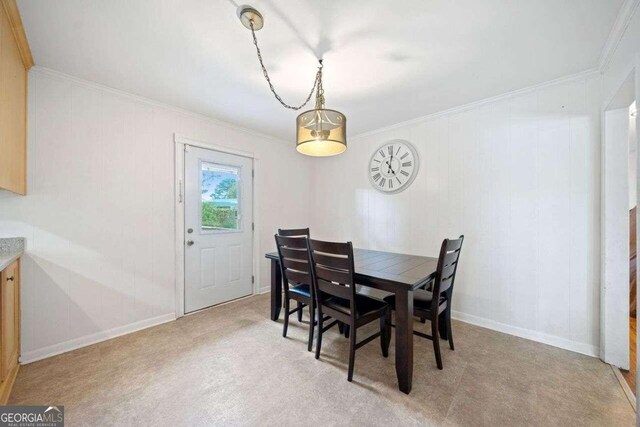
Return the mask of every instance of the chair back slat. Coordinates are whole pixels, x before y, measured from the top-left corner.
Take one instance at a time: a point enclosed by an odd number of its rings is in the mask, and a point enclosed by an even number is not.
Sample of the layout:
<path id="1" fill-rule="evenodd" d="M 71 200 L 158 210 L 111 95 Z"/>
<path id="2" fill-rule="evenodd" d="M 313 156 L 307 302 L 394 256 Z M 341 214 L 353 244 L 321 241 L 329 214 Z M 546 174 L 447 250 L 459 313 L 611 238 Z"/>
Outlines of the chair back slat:
<path id="1" fill-rule="evenodd" d="M 332 256 L 317 252 L 314 256 L 314 262 L 318 265 L 331 268 L 347 270 L 350 268 L 350 260 L 345 256 Z"/>
<path id="2" fill-rule="evenodd" d="M 300 229 L 278 229 L 278 235 L 286 237 L 307 237 L 307 239 L 310 235 L 310 229 L 308 228 L 302 228 Z"/>
<path id="3" fill-rule="evenodd" d="M 432 305 L 431 310 L 435 317 L 438 312 L 437 308 L 441 297 L 446 298 L 448 304 L 451 304 L 452 291 L 459 263 L 459 259 L 464 239 L 464 234 L 457 239 L 446 239 L 442 242 L 433 290 Z"/>
<path id="4" fill-rule="evenodd" d="M 296 260 L 308 260 L 308 252 L 306 247 L 301 249 L 296 248 L 284 247 L 280 247 L 280 251 L 283 257 Z"/>
<path id="5" fill-rule="evenodd" d="M 441 273 L 441 280 L 446 280 L 451 278 L 455 273 L 457 265 L 457 262 L 443 268 L 442 272 Z M 453 254 L 457 254 L 460 252 L 456 252 Z"/>
<path id="6" fill-rule="evenodd" d="M 447 248 L 448 251 L 458 251 L 461 249 L 464 238 L 463 234 L 457 239 L 450 239 Z"/>
<path id="7" fill-rule="evenodd" d="M 320 312 L 322 312 L 322 306 L 325 300 L 331 297 L 341 298 L 349 301 L 351 313 L 356 313 L 356 294 L 354 274 L 355 269 L 354 264 L 353 247 L 351 242 L 344 243 L 309 240 L 309 244 L 312 264 L 312 271 L 317 299 Z"/>
<path id="8" fill-rule="evenodd" d="M 311 263 L 307 237 L 291 237 L 275 235 L 276 244 L 279 257 L 282 276 L 285 284 L 284 288 L 285 298 L 289 299 L 289 287 L 303 284 L 309 286 L 311 292 L 313 292 L 313 281 L 311 269 Z"/>
<path id="9" fill-rule="evenodd" d="M 284 267 L 288 270 L 293 270 L 303 272 L 308 272 L 309 270 L 309 266 L 307 261 L 300 261 L 284 257 L 283 258 L 282 262 Z"/>
<path id="10" fill-rule="evenodd" d="M 325 268 L 324 266 L 318 265 L 316 262 L 315 267 L 315 274 L 318 279 L 322 279 L 331 282 L 333 282 L 344 285 L 352 285 L 352 276 L 350 270 L 341 270 Z"/>
<path id="11" fill-rule="evenodd" d="M 317 240 L 313 240 L 313 244 L 312 249 L 314 253 L 323 253 L 332 256 L 349 256 L 353 259 L 353 248 L 350 242 L 346 243 L 321 241 Z"/>
<path id="12" fill-rule="evenodd" d="M 350 299 L 351 293 L 351 289 L 345 286 L 340 285 L 321 279 L 317 279 L 318 291 L 330 294 L 346 300 Z"/>
<path id="13" fill-rule="evenodd" d="M 289 269 L 285 269 L 286 281 L 287 283 L 295 285 L 300 284 L 309 284 L 312 280 L 311 276 L 307 273 Z"/>
<path id="14" fill-rule="evenodd" d="M 451 287 L 453 282 L 452 277 L 451 277 L 448 279 L 442 280 L 440 284 L 440 294 L 446 293 Z"/>
<path id="15" fill-rule="evenodd" d="M 304 249 L 306 252 L 307 246 L 305 237 L 288 237 L 277 235 L 277 239 L 282 247 L 285 247 L 291 249 Z"/>
<path id="16" fill-rule="evenodd" d="M 458 259 L 459 253 L 459 249 L 455 250 L 450 251 L 452 252 L 447 252 L 444 257 L 443 263 L 443 267 L 446 267 L 451 266 L 456 264 Z M 449 249 L 446 250 L 449 251 Z"/>

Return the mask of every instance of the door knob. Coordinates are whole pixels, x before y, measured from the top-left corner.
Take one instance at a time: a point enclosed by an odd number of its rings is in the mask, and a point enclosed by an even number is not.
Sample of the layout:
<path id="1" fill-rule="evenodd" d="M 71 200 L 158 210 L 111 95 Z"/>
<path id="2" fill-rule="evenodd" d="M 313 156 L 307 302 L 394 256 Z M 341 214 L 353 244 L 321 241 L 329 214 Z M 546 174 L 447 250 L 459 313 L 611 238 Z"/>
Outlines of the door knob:
<path id="1" fill-rule="evenodd" d="M 186 242 L 187 246 L 191 246 L 195 243 L 194 242 L 193 240 L 189 240 Z"/>

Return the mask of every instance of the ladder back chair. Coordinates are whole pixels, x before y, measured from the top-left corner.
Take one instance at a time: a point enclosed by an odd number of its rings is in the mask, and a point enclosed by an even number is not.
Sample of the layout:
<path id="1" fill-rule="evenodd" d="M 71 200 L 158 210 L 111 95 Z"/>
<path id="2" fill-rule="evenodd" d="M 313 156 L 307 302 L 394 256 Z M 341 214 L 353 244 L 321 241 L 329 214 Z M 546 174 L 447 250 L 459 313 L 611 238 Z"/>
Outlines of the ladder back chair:
<path id="1" fill-rule="evenodd" d="M 321 349 L 323 333 L 335 325 L 342 323 L 350 327 L 350 343 L 348 377 L 348 381 L 352 381 L 355 361 L 355 351 L 370 342 L 379 337 L 383 356 L 387 358 L 390 332 L 390 311 L 387 303 L 364 295 L 357 294 L 354 276 L 354 260 L 352 242 L 339 243 L 309 240 L 309 245 L 311 252 L 312 271 L 315 295 L 317 300 L 318 318 L 319 323 L 315 357 L 319 360 Z M 357 344 L 356 340 L 358 328 L 376 320 L 380 321 L 380 330 Z M 325 327 L 324 322 L 332 318 L 335 319 Z"/>
<path id="2" fill-rule="evenodd" d="M 291 229 L 278 229 L 278 235 L 286 237 L 303 237 L 310 238 L 310 230 L 307 226 L 307 228 Z M 303 311 L 304 306 L 302 308 L 303 303 L 297 301 L 297 307 L 299 310 L 297 311 L 298 321 L 302 323 Z"/>
<path id="3" fill-rule="evenodd" d="M 432 340 L 438 369 L 443 369 L 442 361 L 439 343 L 439 322 L 444 321 L 450 348 L 454 351 L 451 323 L 451 304 L 455 279 L 464 236 L 462 235 L 457 239 L 445 239 L 441 246 L 435 278 L 428 289 L 417 289 L 414 293 L 414 315 L 421 319 L 428 319 L 431 323 L 431 336 L 418 331 L 414 331 L 415 335 Z M 395 294 L 384 298 L 393 310 L 395 306 Z"/>
<path id="4" fill-rule="evenodd" d="M 308 240 L 306 236 L 298 237 L 287 237 L 279 235 L 275 235 L 276 244 L 280 262 L 280 266 L 283 280 L 284 300 L 284 305 L 285 309 L 284 316 L 283 337 L 287 336 L 290 315 L 296 312 L 298 313 L 298 320 L 302 322 L 302 312 L 304 308 L 308 306 L 310 314 L 308 345 L 308 351 L 312 350 L 313 339 L 315 323 L 315 301 L 311 270 L 311 265 L 309 255 Z M 290 300 L 295 300 L 297 303 L 297 308 L 290 310 Z"/>

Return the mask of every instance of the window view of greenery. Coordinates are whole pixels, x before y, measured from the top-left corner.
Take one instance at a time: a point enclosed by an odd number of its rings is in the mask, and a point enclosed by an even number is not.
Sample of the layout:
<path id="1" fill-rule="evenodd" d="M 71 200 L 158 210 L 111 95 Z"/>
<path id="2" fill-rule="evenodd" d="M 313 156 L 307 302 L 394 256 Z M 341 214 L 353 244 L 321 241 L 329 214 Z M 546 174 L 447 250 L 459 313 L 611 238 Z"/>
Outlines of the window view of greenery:
<path id="1" fill-rule="evenodd" d="M 201 192 L 202 226 L 203 230 L 234 230 L 239 228 L 238 219 L 238 169 L 215 164 L 203 163 L 201 173 Z"/>

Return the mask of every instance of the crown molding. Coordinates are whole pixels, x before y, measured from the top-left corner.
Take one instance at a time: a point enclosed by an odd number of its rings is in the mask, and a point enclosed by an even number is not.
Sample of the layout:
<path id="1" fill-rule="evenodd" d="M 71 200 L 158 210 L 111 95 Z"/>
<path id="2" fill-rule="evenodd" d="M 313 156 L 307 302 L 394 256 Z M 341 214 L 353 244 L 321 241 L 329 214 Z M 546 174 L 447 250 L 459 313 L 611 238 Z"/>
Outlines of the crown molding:
<path id="1" fill-rule="evenodd" d="M 249 135 L 281 144 L 291 145 L 291 141 L 284 140 L 271 135 L 261 133 L 253 129 L 247 128 L 223 121 L 214 117 L 198 113 L 137 95 L 98 83 L 80 78 L 55 70 L 49 68 L 36 65 L 29 72 L 69 81 L 79 85 L 109 93 L 137 102 L 164 109 L 185 116 L 211 123 L 227 129 L 244 133 Z"/>
<path id="2" fill-rule="evenodd" d="M 24 67 L 28 70 L 35 65 L 33 58 L 26 35 L 17 4 L 15 0 L 1 0 L 12 29 L 20 54 Z"/>
<path id="3" fill-rule="evenodd" d="M 630 23 L 640 4 L 640 0 L 625 0 L 619 11 L 619 12 L 603 49 L 600 55 L 598 66 L 599 72 L 603 72 L 608 68 L 613 57 Z"/>
<path id="4" fill-rule="evenodd" d="M 378 134 L 384 132 L 436 119 L 445 116 L 459 113 L 474 109 L 481 106 L 510 99 L 518 96 L 533 92 L 540 89 L 573 81 L 586 80 L 601 77 L 601 72 L 597 69 L 590 69 L 585 71 L 523 88 L 508 92 L 492 97 L 487 98 L 427 115 L 394 124 L 389 126 L 351 136 L 350 140 L 358 139 Z"/>

